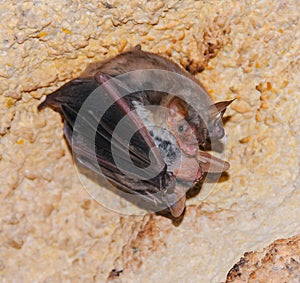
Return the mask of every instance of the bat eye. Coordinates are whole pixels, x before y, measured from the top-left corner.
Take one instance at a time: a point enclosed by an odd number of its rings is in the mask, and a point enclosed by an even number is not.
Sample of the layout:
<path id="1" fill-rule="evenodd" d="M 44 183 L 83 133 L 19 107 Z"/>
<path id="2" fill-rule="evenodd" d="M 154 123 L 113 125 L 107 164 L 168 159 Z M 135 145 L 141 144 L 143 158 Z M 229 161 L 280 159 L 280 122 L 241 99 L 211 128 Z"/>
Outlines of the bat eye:
<path id="1" fill-rule="evenodd" d="M 185 131 L 184 130 L 184 126 L 183 125 L 179 125 L 178 127 L 178 131 L 181 132 Z"/>

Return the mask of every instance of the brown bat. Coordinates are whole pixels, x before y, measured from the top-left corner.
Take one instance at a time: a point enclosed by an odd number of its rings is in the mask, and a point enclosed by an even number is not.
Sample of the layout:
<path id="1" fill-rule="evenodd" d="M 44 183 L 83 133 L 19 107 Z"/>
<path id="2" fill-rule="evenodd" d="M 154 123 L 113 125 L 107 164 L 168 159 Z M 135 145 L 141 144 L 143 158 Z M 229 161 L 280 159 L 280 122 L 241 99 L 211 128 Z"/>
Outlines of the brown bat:
<path id="1" fill-rule="evenodd" d="M 212 156 L 203 150 L 210 148 L 211 144 L 224 136 L 222 118 L 227 107 L 233 101 L 225 101 L 213 104 L 207 93 L 198 81 L 175 63 L 159 55 L 142 51 L 139 45 L 136 48 L 103 62 L 91 64 L 80 77 L 72 80 L 48 96 L 44 102 L 39 105 L 38 109 L 48 106 L 61 113 L 64 119 L 64 133 L 74 155 L 74 159 L 83 167 L 106 178 L 117 187 L 119 191 L 137 197 L 141 200 L 143 207 L 153 211 L 158 211 L 168 208 L 174 217 L 178 217 L 184 212 L 186 187 L 178 186 L 177 181 L 193 183 L 199 181 L 206 172 L 220 173 L 229 169 L 229 163 Z M 200 93 L 201 99 L 195 99 L 195 92 Z"/>

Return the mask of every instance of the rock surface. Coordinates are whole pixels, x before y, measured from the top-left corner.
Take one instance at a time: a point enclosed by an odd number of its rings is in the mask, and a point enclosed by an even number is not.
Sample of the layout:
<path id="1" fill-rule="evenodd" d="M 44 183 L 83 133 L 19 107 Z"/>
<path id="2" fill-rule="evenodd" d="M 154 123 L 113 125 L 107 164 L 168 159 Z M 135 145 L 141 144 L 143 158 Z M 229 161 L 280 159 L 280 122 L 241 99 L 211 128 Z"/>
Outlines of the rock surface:
<path id="1" fill-rule="evenodd" d="M 0 9 L 5 15 L 0 18 L 0 242 L 0 277 L 2 282 L 102 282 L 109 279 L 118 282 L 161 282 L 161 277 L 166 282 L 225 282 L 228 271 L 246 251 L 260 250 L 276 240 L 300 234 L 299 145 L 300 122 L 299 55 L 300 37 L 299 4 L 294 0 L 234 1 L 139 1 L 73 1 L 0 1 Z M 154 215 L 135 216 L 123 215 L 107 209 L 92 200 L 83 187 L 74 167 L 71 154 L 63 137 L 62 122 L 58 114 L 49 109 L 38 112 L 37 107 L 42 98 L 82 72 L 89 63 L 106 59 L 140 43 L 144 50 L 164 54 L 196 75 L 211 95 L 214 101 L 237 99 L 226 115 L 226 158 L 232 163 L 227 177 L 216 184 L 210 194 L 201 192 L 188 200 L 186 213 L 180 225 L 174 225 L 169 219 Z M 105 207 L 126 208 L 127 202 L 113 199 L 105 199 Z M 288 240 L 285 247 L 293 253 L 300 252 L 288 246 Z M 282 270 L 283 277 L 291 269 L 287 267 Z M 299 269 L 293 268 L 291 272 L 296 272 L 293 278 L 297 278 Z M 295 264 L 290 258 L 289 265 Z"/>

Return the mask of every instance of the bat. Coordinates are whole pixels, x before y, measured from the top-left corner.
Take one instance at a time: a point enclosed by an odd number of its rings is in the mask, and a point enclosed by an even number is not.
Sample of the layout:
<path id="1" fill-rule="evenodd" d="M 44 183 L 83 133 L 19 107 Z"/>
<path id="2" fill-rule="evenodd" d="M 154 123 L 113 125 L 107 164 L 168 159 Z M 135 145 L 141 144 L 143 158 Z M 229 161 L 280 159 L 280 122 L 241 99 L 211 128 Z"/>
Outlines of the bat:
<path id="1" fill-rule="evenodd" d="M 222 118 L 227 108 L 234 100 L 213 103 L 202 85 L 191 75 L 173 62 L 157 54 L 143 51 L 139 45 L 133 49 L 105 61 L 91 64 L 80 76 L 67 83 L 46 97 L 45 101 L 38 106 L 39 111 L 47 105 L 61 114 L 64 121 L 64 135 L 73 152 L 74 159 L 89 172 L 103 176 L 117 188 L 117 192 L 136 197 L 141 202 L 143 207 L 152 211 L 168 209 L 175 218 L 183 214 L 185 207 L 185 194 L 190 185 L 201 180 L 206 173 L 221 173 L 229 169 L 229 163 L 211 155 L 205 150 L 224 136 L 224 129 L 222 125 Z"/>

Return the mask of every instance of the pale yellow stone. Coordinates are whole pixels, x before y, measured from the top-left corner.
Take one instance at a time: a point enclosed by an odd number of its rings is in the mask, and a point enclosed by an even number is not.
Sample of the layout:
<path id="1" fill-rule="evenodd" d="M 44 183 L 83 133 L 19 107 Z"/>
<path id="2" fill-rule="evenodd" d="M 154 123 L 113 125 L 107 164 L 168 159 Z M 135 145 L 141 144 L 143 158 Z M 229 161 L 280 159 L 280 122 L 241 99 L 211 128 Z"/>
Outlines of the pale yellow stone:
<path id="1" fill-rule="evenodd" d="M 175 1 L 95 1 L 0 1 L 0 10 L 5 12 L 5 16 L 0 18 L 0 243 L 0 275 L 3 282 L 93 282 L 106 282 L 113 269 L 124 271 L 115 279 L 121 282 L 162 282 L 196 282 L 224 282 L 228 271 L 246 251 L 260 250 L 278 238 L 285 238 L 300 233 L 299 148 L 299 109 L 300 105 L 299 88 L 299 4 L 294 0 L 234 1 Z M 203 188 L 210 193 L 204 198 L 201 192 L 187 201 L 187 209 L 182 223 L 176 224 L 161 216 L 131 216 L 118 214 L 115 210 L 129 208 L 129 203 L 112 198 L 100 205 L 90 199 L 75 169 L 70 152 L 63 137 L 63 128 L 61 117 L 50 109 L 36 111 L 42 96 L 50 93 L 77 76 L 92 62 L 107 59 L 140 43 L 145 51 L 159 52 L 194 72 L 216 101 L 238 98 L 227 111 L 225 157 L 232 165 L 227 174 L 216 184 L 206 183 Z M 270 270 L 279 270 L 275 265 Z"/>

